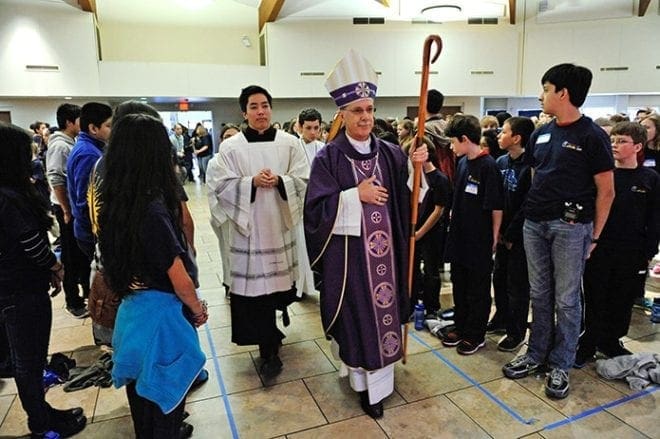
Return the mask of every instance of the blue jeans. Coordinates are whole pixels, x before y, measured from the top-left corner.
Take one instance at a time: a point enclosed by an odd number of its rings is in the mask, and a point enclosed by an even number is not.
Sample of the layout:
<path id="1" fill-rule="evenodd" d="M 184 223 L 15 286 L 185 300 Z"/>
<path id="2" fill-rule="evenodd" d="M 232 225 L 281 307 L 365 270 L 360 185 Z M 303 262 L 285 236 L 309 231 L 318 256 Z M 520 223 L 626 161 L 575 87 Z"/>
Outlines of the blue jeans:
<path id="1" fill-rule="evenodd" d="M 0 329 L 6 331 L 15 381 L 22 406 L 28 416 L 28 427 L 32 432 L 39 433 L 46 431 L 49 425 L 49 411 L 50 407 L 45 400 L 45 394 L 43 386 L 43 370 L 47 360 L 52 314 L 50 298 L 47 293 L 47 283 L 41 291 L 14 291 L 11 295 L 0 297 L 0 321 L 3 325 Z"/>
<path id="2" fill-rule="evenodd" d="M 527 354 L 538 363 L 547 363 L 550 367 L 568 370 L 573 366 L 579 337 L 582 318 L 581 293 L 581 281 L 588 249 L 591 243 L 593 224 L 570 224 L 560 220 L 536 222 L 525 219 L 524 228 L 524 244 L 527 256 L 530 286 L 530 296 L 532 308 L 532 322 Z"/>
<path id="3" fill-rule="evenodd" d="M 199 176 L 202 183 L 206 183 L 206 173 L 208 165 L 208 163 L 211 159 L 213 155 L 209 155 L 202 157 L 197 157 L 199 169 Z"/>

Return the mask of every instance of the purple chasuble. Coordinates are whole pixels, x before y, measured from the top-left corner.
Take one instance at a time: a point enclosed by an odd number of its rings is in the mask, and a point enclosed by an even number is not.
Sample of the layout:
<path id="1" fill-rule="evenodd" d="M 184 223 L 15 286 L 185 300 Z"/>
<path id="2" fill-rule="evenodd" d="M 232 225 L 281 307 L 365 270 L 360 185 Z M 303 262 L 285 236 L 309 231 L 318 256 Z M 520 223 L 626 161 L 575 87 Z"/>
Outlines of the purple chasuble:
<path id="1" fill-rule="evenodd" d="M 357 152 L 342 133 L 318 153 L 312 165 L 305 205 L 304 221 L 308 250 L 313 269 L 320 271 L 323 281 L 320 295 L 322 320 L 325 331 L 338 342 L 342 361 L 349 366 L 373 370 L 381 368 L 400 359 L 402 355 L 401 323 L 409 316 L 409 301 L 407 293 L 407 268 L 409 217 L 409 191 L 407 187 L 407 158 L 398 147 L 371 136 L 371 151 L 368 155 Z M 375 173 L 378 184 L 388 188 L 389 198 L 385 207 L 363 203 L 361 233 L 359 237 L 332 234 L 341 191 L 352 188 Z"/>

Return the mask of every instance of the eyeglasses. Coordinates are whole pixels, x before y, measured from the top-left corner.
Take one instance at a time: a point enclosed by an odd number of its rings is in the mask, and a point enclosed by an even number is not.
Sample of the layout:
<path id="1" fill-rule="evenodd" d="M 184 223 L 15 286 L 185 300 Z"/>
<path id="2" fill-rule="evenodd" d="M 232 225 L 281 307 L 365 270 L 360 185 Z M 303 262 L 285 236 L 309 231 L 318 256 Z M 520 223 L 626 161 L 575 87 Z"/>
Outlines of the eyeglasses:
<path id="1" fill-rule="evenodd" d="M 374 114 L 376 112 L 376 108 L 374 107 L 368 107 L 366 108 L 358 108 L 346 109 L 346 111 L 348 111 L 357 116 L 361 116 L 365 114 L 370 115 Z"/>
<path id="2" fill-rule="evenodd" d="M 631 140 L 629 140 L 621 138 L 611 138 L 611 144 L 616 145 L 620 145 L 630 143 L 635 143 Z"/>

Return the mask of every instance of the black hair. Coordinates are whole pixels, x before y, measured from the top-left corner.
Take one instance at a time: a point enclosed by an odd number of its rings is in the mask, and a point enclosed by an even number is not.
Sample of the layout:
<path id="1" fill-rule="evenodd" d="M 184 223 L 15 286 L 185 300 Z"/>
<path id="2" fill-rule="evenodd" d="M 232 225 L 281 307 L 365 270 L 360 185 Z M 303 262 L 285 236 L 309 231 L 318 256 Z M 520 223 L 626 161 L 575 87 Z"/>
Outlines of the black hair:
<path id="1" fill-rule="evenodd" d="M 496 129 L 489 129 L 481 132 L 481 137 L 485 139 L 488 147 L 491 152 L 491 155 L 499 150 L 499 145 L 497 140 L 498 130 Z"/>
<path id="2" fill-rule="evenodd" d="M 391 124 L 384 119 L 380 118 L 375 118 L 374 121 L 374 128 L 378 131 L 385 132 L 393 133 L 398 140 L 398 137 L 395 130 L 392 128 Z"/>
<path id="3" fill-rule="evenodd" d="M 318 120 L 320 124 L 322 121 L 322 117 L 320 113 L 316 109 L 312 108 L 308 108 L 302 110 L 299 114 L 298 118 L 298 122 L 302 128 L 302 126 L 305 121 L 313 121 Z"/>
<path id="4" fill-rule="evenodd" d="M 95 102 L 90 102 L 83 105 L 81 109 L 80 120 L 80 130 L 88 134 L 89 130 L 89 124 L 99 127 L 107 120 L 112 117 L 112 108 L 106 104 Z"/>
<path id="5" fill-rule="evenodd" d="M 35 122 L 29 125 L 29 128 L 36 133 L 41 126 L 42 125 L 47 125 L 45 126 L 49 128 L 50 126 L 47 122 L 39 121 L 35 121 Z"/>
<path id="6" fill-rule="evenodd" d="M 148 282 L 145 276 L 147 262 L 143 249 L 151 243 L 144 242 L 142 231 L 145 214 L 150 203 L 156 200 L 162 200 L 174 223 L 177 232 L 181 232 L 182 222 L 180 199 L 177 193 L 177 178 L 171 162 L 171 146 L 166 129 L 160 120 L 152 116 L 144 114 L 128 114 L 118 120 L 112 131 L 104 160 L 104 175 L 99 188 L 100 207 L 99 214 L 99 243 L 106 277 L 111 288 L 117 292 L 124 293 L 128 291 L 131 284 L 136 280 Z"/>
<path id="7" fill-rule="evenodd" d="M 272 97 L 268 91 L 264 88 L 260 86 L 256 85 L 250 85 L 250 86 L 243 88 L 239 96 L 239 105 L 242 112 L 247 112 L 247 104 L 250 96 L 257 94 L 261 94 L 265 95 L 267 99 L 270 106 L 272 107 Z"/>
<path id="8" fill-rule="evenodd" d="M 495 115 L 495 116 L 498 121 L 499 128 L 500 127 L 502 127 L 504 123 L 507 119 L 511 118 L 512 116 L 510 113 L 506 112 L 500 112 Z"/>
<path id="9" fill-rule="evenodd" d="M 592 73 L 588 68 L 570 63 L 563 63 L 551 67 L 543 76 L 541 80 L 541 84 L 549 83 L 554 85 L 556 92 L 566 88 L 568 91 L 571 104 L 576 107 L 581 107 L 585 100 L 592 81 Z"/>
<path id="10" fill-rule="evenodd" d="M 444 98 L 443 94 L 439 91 L 435 89 L 430 89 L 427 93 L 427 101 L 426 108 L 428 112 L 434 114 L 439 113 L 444 104 Z"/>
<path id="11" fill-rule="evenodd" d="M 57 123 L 60 130 L 66 129 L 66 123 L 69 122 L 75 124 L 76 119 L 80 117 L 81 113 L 81 107 L 74 104 L 64 103 L 58 107 L 56 115 L 57 119 Z"/>
<path id="12" fill-rule="evenodd" d="M 643 148 L 647 141 L 647 131 L 645 127 L 639 123 L 635 122 L 624 121 L 616 123 L 610 132 L 610 136 L 619 135 L 625 135 L 630 136 L 635 144 L 641 144 Z"/>
<path id="13" fill-rule="evenodd" d="M 391 143 L 395 145 L 399 145 L 399 141 L 398 136 L 394 134 L 389 131 L 382 131 L 375 135 L 383 140 L 384 140 Z"/>
<path id="14" fill-rule="evenodd" d="M 481 129 L 479 119 L 471 115 L 454 115 L 449 122 L 445 130 L 445 136 L 450 137 L 455 137 L 460 140 L 462 136 L 466 136 L 471 142 L 478 145 L 480 143 L 481 133 Z"/>
<path id="15" fill-rule="evenodd" d="M 0 122 L 0 188 L 6 188 L 18 194 L 18 197 L 10 193 L 5 193 L 19 208 L 32 213 L 36 219 L 40 229 L 44 231 L 52 227 L 53 219 L 48 215 L 49 207 L 44 199 L 37 191 L 30 179 L 32 175 L 32 140 L 31 135 L 21 128 L 11 124 Z"/>
<path id="16" fill-rule="evenodd" d="M 534 122 L 530 118 L 524 117 L 511 117 L 504 122 L 504 123 L 508 124 L 510 128 L 513 135 L 518 135 L 522 138 L 520 143 L 523 148 L 525 148 L 535 128 Z"/>
<path id="17" fill-rule="evenodd" d="M 132 100 L 128 100 L 123 102 L 116 106 L 114 112 L 113 125 L 117 122 L 123 117 L 129 114 L 144 114 L 149 115 L 162 121 L 161 117 L 155 108 L 143 102 Z"/>

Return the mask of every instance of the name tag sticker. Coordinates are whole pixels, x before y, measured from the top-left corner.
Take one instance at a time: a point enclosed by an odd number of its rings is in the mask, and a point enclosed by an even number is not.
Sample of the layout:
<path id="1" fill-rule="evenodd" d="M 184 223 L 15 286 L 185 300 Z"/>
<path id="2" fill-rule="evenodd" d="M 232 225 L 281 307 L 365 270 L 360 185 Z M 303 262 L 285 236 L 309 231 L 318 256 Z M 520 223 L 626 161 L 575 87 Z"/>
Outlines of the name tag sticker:
<path id="1" fill-rule="evenodd" d="M 655 159 L 651 158 L 644 160 L 643 165 L 645 167 L 654 167 L 656 166 L 656 162 Z"/>
<path id="2" fill-rule="evenodd" d="M 549 142 L 551 138 L 551 134 L 550 133 L 546 133 L 541 135 L 537 138 L 536 144 L 541 144 Z"/>
<path id="3" fill-rule="evenodd" d="M 465 189 L 465 192 L 468 193 L 476 195 L 478 194 L 478 185 L 474 183 L 468 182 Z"/>

